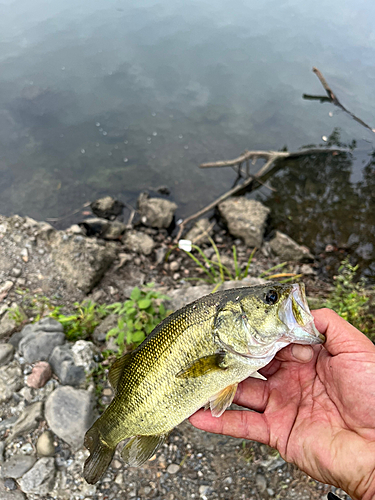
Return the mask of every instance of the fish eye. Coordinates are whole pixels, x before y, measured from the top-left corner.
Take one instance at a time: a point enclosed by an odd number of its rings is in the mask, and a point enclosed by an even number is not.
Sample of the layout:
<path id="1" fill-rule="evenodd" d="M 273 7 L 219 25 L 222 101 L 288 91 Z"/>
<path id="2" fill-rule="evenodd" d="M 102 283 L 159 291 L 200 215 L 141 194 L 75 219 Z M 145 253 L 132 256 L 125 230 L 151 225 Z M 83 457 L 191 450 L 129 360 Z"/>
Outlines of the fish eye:
<path id="1" fill-rule="evenodd" d="M 273 289 L 270 289 L 266 294 L 264 298 L 265 303 L 271 305 L 273 305 L 277 303 L 279 299 L 279 295 L 277 291 Z"/>

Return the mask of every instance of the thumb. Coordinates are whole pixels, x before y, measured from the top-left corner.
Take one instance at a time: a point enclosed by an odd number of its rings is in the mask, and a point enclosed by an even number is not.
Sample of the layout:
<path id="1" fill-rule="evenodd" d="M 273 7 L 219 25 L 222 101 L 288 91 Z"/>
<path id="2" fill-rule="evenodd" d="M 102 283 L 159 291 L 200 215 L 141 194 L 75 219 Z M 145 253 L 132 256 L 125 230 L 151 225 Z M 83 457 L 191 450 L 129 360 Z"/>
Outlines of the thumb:
<path id="1" fill-rule="evenodd" d="M 309 345 L 291 344 L 278 352 L 275 358 L 281 361 L 290 361 L 302 363 L 307 363 L 311 361 L 314 355 L 314 349 Z"/>

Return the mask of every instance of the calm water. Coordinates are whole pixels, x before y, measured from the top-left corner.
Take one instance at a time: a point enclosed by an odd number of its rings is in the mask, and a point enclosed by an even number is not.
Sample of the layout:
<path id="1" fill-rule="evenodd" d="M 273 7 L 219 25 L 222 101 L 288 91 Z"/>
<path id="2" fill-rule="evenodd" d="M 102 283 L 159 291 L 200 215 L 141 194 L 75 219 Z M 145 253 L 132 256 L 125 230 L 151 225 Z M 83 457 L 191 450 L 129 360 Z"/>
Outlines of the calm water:
<path id="1" fill-rule="evenodd" d="M 291 150 L 307 144 L 318 144 L 336 128 L 340 128 L 340 140 L 346 144 L 356 139 L 357 146 L 349 160 L 334 167 L 319 162 L 319 175 L 314 174 L 317 164 L 301 162 L 281 175 L 278 192 L 269 201 L 275 210 L 275 218 L 300 240 L 319 248 L 328 243 L 344 246 L 350 237 L 355 238 L 366 261 L 373 258 L 375 206 L 372 190 L 363 190 L 374 178 L 372 165 L 364 176 L 363 167 L 370 162 L 375 142 L 375 136 L 331 104 L 302 100 L 302 93 L 325 94 L 311 67 L 317 66 L 346 107 L 375 128 L 375 55 L 375 2 L 347 0 L 326 3 L 266 0 L 256 2 L 213 0 L 206 2 L 174 0 L 100 1 L 0 0 L 0 214 L 20 213 L 41 219 L 66 215 L 88 201 L 108 193 L 134 205 L 139 191 L 167 184 L 179 206 L 178 217 L 187 216 L 229 188 L 235 176 L 232 171 L 198 170 L 200 162 L 232 158 L 245 149 L 279 149 L 286 145 Z M 363 181 L 360 193 L 349 183 Z M 318 184 L 323 182 L 327 190 L 322 199 Z M 294 198 L 291 210 L 288 198 Z"/>

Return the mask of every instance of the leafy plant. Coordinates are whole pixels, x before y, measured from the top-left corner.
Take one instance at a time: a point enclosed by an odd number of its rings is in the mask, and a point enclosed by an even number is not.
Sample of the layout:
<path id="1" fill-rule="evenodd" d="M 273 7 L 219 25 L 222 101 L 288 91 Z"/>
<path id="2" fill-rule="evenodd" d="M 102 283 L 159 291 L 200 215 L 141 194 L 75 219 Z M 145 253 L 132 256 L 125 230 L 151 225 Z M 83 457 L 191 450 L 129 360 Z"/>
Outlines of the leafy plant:
<path id="1" fill-rule="evenodd" d="M 133 289 L 129 300 L 117 303 L 107 306 L 107 310 L 118 316 L 118 324 L 107 333 L 107 339 L 110 337 L 115 337 L 115 341 L 119 348 L 119 353 L 122 354 L 127 344 L 139 345 L 146 337 L 171 311 L 166 311 L 163 301 L 168 299 L 167 296 L 153 289 L 154 284 L 150 283 L 143 289 L 136 287 Z"/>
<path id="2" fill-rule="evenodd" d="M 69 315 L 65 315 L 61 313 L 61 307 L 55 307 L 49 316 L 59 321 L 63 325 L 66 336 L 68 340 L 75 341 L 79 339 L 84 339 L 91 335 L 100 322 L 108 313 L 107 306 L 97 304 L 89 300 L 87 300 L 80 303 L 76 302 L 74 305 L 75 311 Z"/>
<path id="3" fill-rule="evenodd" d="M 355 281 L 358 265 L 352 266 L 347 258 L 342 262 L 335 280 L 335 287 L 324 306 L 334 310 L 342 317 L 364 333 L 372 340 L 375 340 L 375 316 L 371 310 L 371 301 L 369 292 L 365 287 L 365 282 L 363 278 L 358 281 Z"/>

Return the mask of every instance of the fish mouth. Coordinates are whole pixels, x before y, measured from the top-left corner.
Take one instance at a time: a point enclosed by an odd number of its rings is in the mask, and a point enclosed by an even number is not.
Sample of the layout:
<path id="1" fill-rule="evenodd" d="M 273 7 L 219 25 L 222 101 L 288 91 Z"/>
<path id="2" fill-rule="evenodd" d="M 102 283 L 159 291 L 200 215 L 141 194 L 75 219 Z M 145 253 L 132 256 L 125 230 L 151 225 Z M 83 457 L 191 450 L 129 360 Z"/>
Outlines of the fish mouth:
<path id="1" fill-rule="evenodd" d="M 287 333 L 283 337 L 283 339 L 296 343 L 303 344 L 319 344 L 325 342 L 325 336 L 320 333 L 315 326 L 313 317 L 309 309 L 306 298 L 304 284 L 293 284 L 288 298 L 284 300 L 279 309 L 278 316 L 287 329 Z"/>

